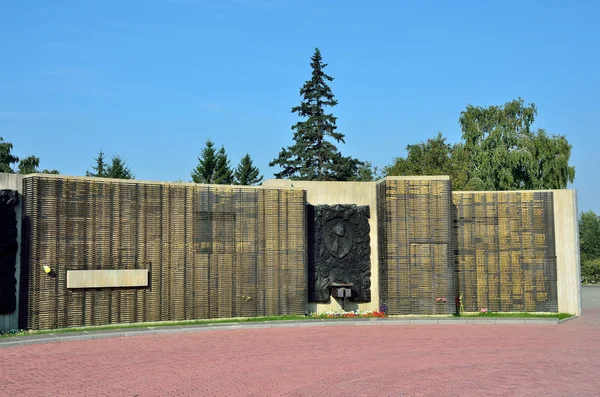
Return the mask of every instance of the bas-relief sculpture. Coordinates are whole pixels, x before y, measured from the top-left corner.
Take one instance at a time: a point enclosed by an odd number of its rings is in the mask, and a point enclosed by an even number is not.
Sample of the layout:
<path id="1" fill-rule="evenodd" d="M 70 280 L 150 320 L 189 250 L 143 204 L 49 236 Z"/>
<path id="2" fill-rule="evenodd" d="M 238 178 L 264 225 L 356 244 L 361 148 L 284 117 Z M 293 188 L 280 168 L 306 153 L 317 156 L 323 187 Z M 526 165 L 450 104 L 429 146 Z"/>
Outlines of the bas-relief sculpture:
<path id="1" fill-rule="evenodd" d="M 16 311 L 16 288 L 15 267 L 16 255 L 18 247 L 17 238 L 17 222 L 15 208 L 18 202 L 18 196 L 16 191 L 10 190 L 0 190 L 0 314 L 8 314 Z"/>
<path id="2" fill-rule="evenodd" d="M 310 208 L 314 212 L 309 239 L 311 246 L 309 265 L 309 301 L 316 302 L 327 302 L 330 297 L 330 288 L 339 285 L 350 285 L 352 291 L 351 300 L 359 302 L 369 302 L 371 298 L 370 287 L 370 229 L 369 222 L 370 210 L 369 206 L 345 205 L 320 205 Z"/>

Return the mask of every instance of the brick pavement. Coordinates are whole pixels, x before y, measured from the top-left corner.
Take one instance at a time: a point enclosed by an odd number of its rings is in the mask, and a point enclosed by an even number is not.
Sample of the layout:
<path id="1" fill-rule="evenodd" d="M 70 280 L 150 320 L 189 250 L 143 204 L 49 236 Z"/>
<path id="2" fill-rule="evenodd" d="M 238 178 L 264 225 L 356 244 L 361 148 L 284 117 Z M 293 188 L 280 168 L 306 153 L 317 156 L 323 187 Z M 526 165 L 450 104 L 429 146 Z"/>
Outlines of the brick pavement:
<path id="1" fill-rule="evenodd" d="M 600 385 L 597 374 L 600 361 L 600 309 L 589 309 L 582 318 L 559 325 L 429 325 L 350 326 L 235 330 L 128 337 L 36 345 L 0 349 L 0 395 L 13 396 L 308 396 L 316 395 L 347 396 L 597 396 Z"/>

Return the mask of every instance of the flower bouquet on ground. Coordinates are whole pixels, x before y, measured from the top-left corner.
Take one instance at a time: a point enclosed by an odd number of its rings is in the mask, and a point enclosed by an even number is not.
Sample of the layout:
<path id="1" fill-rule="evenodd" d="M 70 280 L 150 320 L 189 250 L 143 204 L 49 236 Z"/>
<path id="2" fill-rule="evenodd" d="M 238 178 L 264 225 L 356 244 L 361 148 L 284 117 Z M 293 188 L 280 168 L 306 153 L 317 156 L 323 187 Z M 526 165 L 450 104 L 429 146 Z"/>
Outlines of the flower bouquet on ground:
<path id="1" fill-rule="evenodd" d="M 310 313 L 307 317 L 314 318 L 370 318 L 382 318 L 387 316 L 383 310 L 371 311 L 363 311 L 356 309 L 358 310 L 348 312 L 342 311 L 329 311 L 317 313 Z"/>

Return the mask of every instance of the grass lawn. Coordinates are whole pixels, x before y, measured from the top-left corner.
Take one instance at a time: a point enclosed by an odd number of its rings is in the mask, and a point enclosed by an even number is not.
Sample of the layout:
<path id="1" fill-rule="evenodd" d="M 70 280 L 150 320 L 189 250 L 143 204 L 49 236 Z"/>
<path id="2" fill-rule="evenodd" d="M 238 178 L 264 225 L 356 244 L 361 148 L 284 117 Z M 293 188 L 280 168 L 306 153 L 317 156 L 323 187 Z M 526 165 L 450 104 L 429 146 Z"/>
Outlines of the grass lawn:
<path id="1" fill-rule="evenodd" d="M 560 320 L 573 316 L 572 314 L 564 313 L 538 313 L 516 312 L 488 312 L 486 313 L 475 312 L 471 313 L 462 313 L 459 317 L 507 317 L 546 318 L 557 318 Z"/>
<path id="2" fill-rule="evenodd" d="M 242 318 L 216 319 L 189 320 L 183 321 L 152 322 L 142 323 L 119 324 L 100 326 L 78 327 L 36 331 L 16 330 L 6 332 L 0 332 L 0 338 L 38 334 L 72 332 L 117 329 L 142 328 L 161 326 L 174 326 L 204 324 L 237 323 L 244 322 L 257 322 L 290 320 L 321 320 L 324 318 L 313 317 L 301 315 L 284 315 L 282 316 L 252 317 Z M 472 313 L 463 313 L 459 316 L 454 316 L 454 318 L 461 317 L 500 317 L 535 318 L 557 318 L 560 320 L 573 316 L 571 314 L 565 313 L 553 313 L 499 312 L 492 312 L 484 313 L 474 312 Z M 427 317 L 429 316 L 409 316 L 412 318 Z M 346 320 L 346 318 L 336 317 L 335 320 Z M 355 318 L 347 318 L 347 320 L 355 320 Z"/>

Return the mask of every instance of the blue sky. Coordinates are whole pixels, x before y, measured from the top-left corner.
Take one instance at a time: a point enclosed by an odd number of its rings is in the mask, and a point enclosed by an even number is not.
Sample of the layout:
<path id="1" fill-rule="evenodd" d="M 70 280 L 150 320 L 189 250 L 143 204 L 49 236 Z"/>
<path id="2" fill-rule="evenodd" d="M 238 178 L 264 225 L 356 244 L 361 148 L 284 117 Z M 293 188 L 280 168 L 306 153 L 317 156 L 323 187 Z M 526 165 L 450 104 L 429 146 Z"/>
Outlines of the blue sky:
<path id="1" fill-rule="evenodd" d="M 6 2 L 0 9 L 0 136 L 14 144 L 17 156 L 39 155 L 42 168 L 55 168 L 68 175 L 83 175 L 99 150 L 124 156 L 138 180 L 188 180 L 207 137 L 225 147 L 234 165 L 248 151 L 268 179 L 275 170 L 267 166 L 283 146 L 291 144 L 291 127 L 298 119 L 289 110 L 300 102 L 299 89 L 310 76 L 309 58 L 317 45 L 321 49 L 339 105 L 334 109 L 340 131 L 347 135 L 342 152 L 383 167 L 405 152 L 406 145 L 427 139 L 441 130 L 451 143 L 460 141 L 459 114 L 469 104 L 480 106 L 499 105 L 519 97 L 538 106 L 537 126 L 555 134 L 565 134 L 573 146 L 572 163 L 577 168 L 574 186 L 578 191 L 580 210 L 600 211 L 600 184 L 593 158 L 598 156 L 600 103 L 599 2 L 531 1 L 419 1 L 213 0 Z"/>

